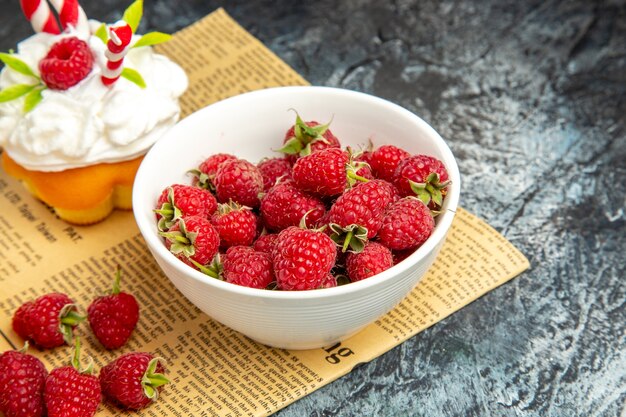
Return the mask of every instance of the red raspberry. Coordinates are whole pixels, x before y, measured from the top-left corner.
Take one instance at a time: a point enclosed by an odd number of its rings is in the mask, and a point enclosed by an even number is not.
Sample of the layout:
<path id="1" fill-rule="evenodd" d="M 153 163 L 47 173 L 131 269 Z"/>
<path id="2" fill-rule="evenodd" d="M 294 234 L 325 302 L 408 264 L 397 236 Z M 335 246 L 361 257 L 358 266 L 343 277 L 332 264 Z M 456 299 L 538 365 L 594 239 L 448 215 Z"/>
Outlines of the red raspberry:
<path id="1" fill-rule="evenodd" d="M 88 317 L 89 323 L 96 337 L 106 349 L 116 349 L 124 345 L 130 337 L 137 324 L 139 316 L 139 306 L 134 296 L 125 292 L 120 292 L 120 283 L 121 271 L 118 266 L 112 290 L 109 295 L 101 296 L 92 301 L 88 309 Z"/>
<path id="2" fill-rule="evenodd" d="M 28 339 L 31 332 L 30 327 L 30 322 L 28 318 L 28 312 L 35 301 L 28 301 L 20 306 L 16 311 L 13 316 L 12 321 L 12 326 L 14 331 L 23 338 Z"/>
<path id="3" fill-rule="evenodd" d="M 66 90 L 82 81 L 91 72 L 93 65 L 93 57 L 87 43 L 75 37 L 66 37 L 52 45 L 46 56 L 40 61 L 39 68 L 43 82 L 51 89 Z"/>
<path id="4" fill-rule="evenodd" d="M 352 282 L 359 281 L 377 274 L 386 270 L 393 266 L 393 259 L 391 251 L 386 247 L 379 243 L 373 242 L 368 242 L 361 253 L 349 252 L 346 258 L 346 267 L 348 276 Z"/>
<path id="5" fill-rule="evenodd" d="M 229 204 L 219 204 L 218 210 L 211 218 L 211 222 L 219 234 L 221 247 L 226 248 L 240 245 L 249 246 L 253 243 L 256 236 L 257 228 L 257 217 L 248 207 L 244 207 L 232 202 Z"/>
<path id="6" fill-rule="evenodd" d="M 371 149 L 372 145 L 370 141 L 370 146 L 367 150 L 361 151 L 355 159 L 358 161 L 367 163 L 371 168 L 371 163 L 373 152 Z"/>
<path id="7" fill-rule="evenodd" d="M 250 162 L 240 159 L 228 160 L 219 165 L 214 181 L 218 201 L 224 203 L 228 202 L 231 200 L 239 204 L 253 208 L 258 207 L 260 203 L 259 199 L 259 195 L 263 190 L 263 178 L 258 168 Z"/>
<path id="8" fill-rule="evenodd" d="M 319 288 L 327 282 L 327 276 L 335 263 L 337 249 L 333 241 L 324 233 L 314 230 L 303 229 L 293 226 L 280 232 L 273 254 L 273 264 L 278 288 L 282 290 L 307 290 Z"/>
<path id="9" fill-rule="evenodd" d="M 435 223 L 432 214 L 426 205 L 419 199 L 412 197 L 405 197 L 394 203 L 388 208 L 383 218 L 382 225 L 378 233 L 378 237 L 382 244 L 393 250 L 398 250 L 415 249 L 423 244 L 432 233 Z"/>
<path id="10" fill-rule="evenodd" d="M 67 366 L 55 369 L 51 372 L 46 380 L 46 384 L 44 393 L 48 417 L 54 417 L 83 416 L 87 417 L 94 416 L 101 401 L 101 390 L 98 378 L 94 375 L 82 374 L 72 366 Z"/>
<path id="11" fill-rule="evenodd" d="M 174 184 L 164 189 L 161 194 L 157 202 L 155 212 L 156 212 L 160 230 L 168 230 L 179 218 L 190 216 L 198 216 L 208 218 L 217 210 L 217 202 L 212 194 L 206 190 L 191 186 L 178 184 Z"/>
<path id="12" fill-rule="evenodd" d="M 277 240 L 278 234 L 269 233 L 265 233 L 260 235 L 256 240 L 253 245 L 253 247 L 256 251 L 263 252 L 271 254 L 275 246 Z"/>
<path id="13" fill-rule="evenodd" d="M 247 246 L 232 246 L 227 251 L 224 257 L 223 268 L 223 275 L 226 281 L 238 285 L 254 288 L 264 289 L 274 281 L 271 254 L 257 251 L 251 247 Z"/>
<path id="14" fill-rule="evenodd" d="M 4 413 L 4 417 L 40 417 L 44 415 L 44 401 L 43 396 L 45 381 L 48 373 L 41 361 L 33 356 L 20 351 L 6 351 L 0 355 L 0 413 Z"/>
<path id="15" fill-rule="evenodd" d="M 174 255 L 187 264 L 197 269 L 211 262 L 217 253 L 219 246 L 219 234 L 208 219 L 198 216 L 191 216 L 181 219 L 171 227 L 168 232 L 159 232 L 165 239 L 165 245 Z"/>
<path id="16" fill-rule="evenodd" d="M 330 288 L 335 287 L 338 285 L 337 280 L 332 274 L 333 273 L 328 273 L 325 278 L 322 282 L 319 288 Z"/>
<path id="17" fill-rule="evenodd" d="M 99 380 L 93 373 L 92 365 L 81 371 L 78 370 L 79 365 L 79 343 L 77 338 L 75 352 L 72 362 L 72 366 L 65 366 L 52 370 L 46 379 L 44 391 L 44 398 L 47 411 L 49 417 L 90 417 L 95 414 L 101 401 L 101 388 Z"/>
<path id="18" fill-rule="evenodd" d="M 270 230 L 275 231 L 279 231 L 291 226 L 298 225 L 303 216 L 307 213 L 306 222 L 308 227 L 314 226 L 317 222 L 325 213 L 325 206 L 323 202 L 317 198 L 306 194 L 297 189 L 294 185 L 292 181 L 286 181 L 278 184 L 271 188 L 261 201 L 260 212 L 265 226 Z"/>
<path id="19" fill-rule="evenodd" d="M 119 357 L 102 368 L 99 376 L 102 392 L 106 398 L 124 408 L 136 410 L 143 408 L 156 401 L 161 390 L 169 381 L 164 375 L 165 369 L 160 358 L 155 358 L 152 354 L 140 352 L 130 352 Z"/>
<path id="20" fill-rule="evenodd" d="M 213 182 L 215 176 L 220 165 L 227 160 L 238 159 L 234 155 L 222 153 L 218 153 L 210 156 L 199 165 L 198 169 L 191 170 L 188 172 L 194 175 L 193 184 L 195 186 L 213 191 L 215 190 Z"/>
<path id="21" fill-rule="evenodd" d="M 328 221 L 333 232 L 332 237 L 335 242 L 343 247 L 343 251 L 347 250 L 348 244 L 356 251 L 361 251 L 363 242 L 376 236 L 381 225 L 385 209 L 392 203 L 394 195 L 390 184 L 382 180 L 373 180 L 366 183 L 361 183 L 343 193 L 336 201 L 329 211 Z"/>
<path id="22" fill-rule="evenodd" d="M 440 207 L 446 194 L 449 182 L 448 173 L 443 163 L 436 158 L 424 155 L 414 155 L 400 162 L 397 167 L 394 176 L 394 183 L 402 196 L 416 196 L 432 209 L 436 209 Z"/>
<path id="23" fill-rule="evenodd" d="M 370 150 L 366 150 L 354 154 L 353 160 L 358 163 L 360 162 L 362 166 L 357 170 L 356 174 L 365 178 L 371 180 L 376 178 L 371 167 L 372 151 Z M 372 145 L 370 141 L 369 148 L 371 150 Z"/>
<path id="24" fill-rule="evenodd" d="M 293 164 L 301 156 L 305 156 L 323 149 L 330 148 L 340 148 L 340 142 L 333 133 L 328 129 L 329 123 L 325 125 L 321 125 L 316 121 L 312 121 L 304 122 L 297 114 L 295 124 L 287 131 L 283 142 L 284 146 L 279 151 L 285 153 L 290 163 Z"/>
<path id="25" fill-rule="evenodd" d="M 348 153 L 338 148 L 327 148 L 303 157 L 299 158 L 293 166 L 292 176 L 296 186 L 300 190 L 322 196 L 333 196 L 341 194 L 348 185 L 347 168 L 350 160 Z"/>
<path id="26" fill-rule="evenodd" d="M 288 160 L 284 158 L 270 158 L 262 161 L 257 165 L 263 177 L 263 190 L 266 192 L 277 183 L 277 180 L 282 179 L 291 178 L 291 173 L 292 167 Z"/>
<path id="27" fill-rule="evenodd" d="M 329 231 L 330 233 L 329 224 L 330 212 L 326 211 L 322 217 L 320 217 L 318 221 L 313 225 L 308 225 L 307 223 L 307 227 L 314 227 L 318 229 L 322 229 L 328 233 Z M 333 202 L 331 204 L 334 204 L 334 200 Z M 332 209 L 332 205 L 331 206 Z"/>
<path id="28" fill-rule="evenodd" d="M 360 177 L 364 178 L 368 180 L 372 180 L 376 178 L 374 176 L 370 166 L 366 164 L 357 169 L 356 171 L 356 175 Z"/>
<path id="29" fill-rule="evenodd" d="M 76 308 L 73 301 L 66 295 L 61 293 L 50 293 L 39 297 L 35 301 L 27 303 L 16 311 L 13 318 L 13 328 L 18 335 L 25 339 L 30 340 L 40 347 L 45 348 L 53 348 L 71 342 L 73 332 L 73 328 L 85 318 L 76 313 Z"/>
<path id="30" fill-rule="evenodd" d="M 384 186 L 386 186 L 390 194 L 391 198 L 391 203 L 398 201 L 401 197 L 399 190 L 393 184 L 386 181 L 384 181 Z"/>
<path id="31" fill-rule="evenodd" d="M 386 180 L 393 183 L 396 166 L 402 161 L 410 156 L 410 154 L 404 150 L 393 145 L 384 145 L 373 151 L 370 157 L 369 163 L 375 176 L 380 179 Z"/>

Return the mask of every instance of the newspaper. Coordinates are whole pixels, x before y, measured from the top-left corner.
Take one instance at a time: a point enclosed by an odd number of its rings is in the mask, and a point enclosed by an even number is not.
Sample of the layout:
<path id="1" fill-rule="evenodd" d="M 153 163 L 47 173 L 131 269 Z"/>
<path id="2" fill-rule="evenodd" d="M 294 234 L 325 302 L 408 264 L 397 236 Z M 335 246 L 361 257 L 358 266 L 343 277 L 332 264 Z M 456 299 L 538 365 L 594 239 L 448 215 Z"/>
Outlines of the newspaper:
<path id="1" fill-rule="evenodd" d="M 115 352 L 105 351 L 95 339 L 86 323 L 79 325 L 75 332 L 83 340 L 85 353 L 92 356 L 98 369 L 122 353 L 139 350 L 152 352 L 166 359 L 171 380 L 156 403 L 138 413 L 142 416 L 266 416 L 347 373 L 357 364 L 369 361 L 446 317 L 492 289 L 506 282 L 529 267 L 527 259 L 489 225 L 462 209 L 458 210 L 447 240 L 434 264 L 423 279 L 395 309 L 348 340 L 320 349 L 293 351 L 270 348 L 257 343 L 206 316 L 180 294 L 163 274 L 152 258 L 140 235 L 131 212 L 117 211 L 104 222 L 88 227 L 71 226 L 57 219 L 46 206 L 31 197 L 22 185 L 0 171 L 0 351 L 22 346 L 23 342 L 11 329 L 11 318 L 18 306 L 47 292 L 60 291 L 68 294 L 84 312 L 91 301 L 109 289 L 117 264 L 123 268 L 123 289 L 134 294 L 140 305 L 140 321 L 128 344 Z M 190 88 L 182 103 L 185 114 L 220 99 L 247 91 L 274 86 L 307 84 L 303 79 L 220 9 L 175 35 L 173 40 L 158 49 L 186 68 L 190 78 Z M 69 362 L 70 347 L 43 351 L 28 349 L 43 361 L 49 370 Z M 127 414 L 103 402 L 99 410 L 99 416 L 118 416 Z"/>

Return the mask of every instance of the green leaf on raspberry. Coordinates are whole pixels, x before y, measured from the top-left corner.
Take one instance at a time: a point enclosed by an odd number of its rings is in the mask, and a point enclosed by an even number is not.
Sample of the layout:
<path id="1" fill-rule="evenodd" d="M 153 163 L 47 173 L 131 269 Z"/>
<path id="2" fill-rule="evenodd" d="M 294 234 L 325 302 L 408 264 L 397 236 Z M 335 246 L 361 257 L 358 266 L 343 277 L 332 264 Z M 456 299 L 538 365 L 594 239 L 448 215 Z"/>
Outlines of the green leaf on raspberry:
<path id="1" fill-rule="evenodd" d="M 442 201 L 443 197 L 442 194 L 440 190 L 435 188 L 431 185 L 430 184 L 426 186 L 426 190 L 428 191 L 431 196 L 433 202 L 439 207 L 442 205 Z"/>
<path id="2" fill-rule="evenodd" d="M 337 274 L 339 275 L 336 275 L 337 286 L 340 286 L 345 285 L 351 283 L 350 279 L 346 276 L 348 275 L 341 274 Z"/>
<path id="3" fill-rule="evenodd" d="M 67 304 L 60 310 L 59 317 L 59 330 L 63 336 L 64 340 L 68 345 L 72 345 L 73 328 L 80 323 L 85 320 L 86 317 L 79 314 L 76 310 L 75 304 Z"/>
<path id="4" fill-rule="evenodd" d="M 144 394 L 149 398 L 154 401 L 158 398 L 158 392 L 157 388 L 166 384 L 171 381 L 163 374 L 155 372 L 159 361 L 164 361 L 164 359 L 158 357 L 152 359 L 149 363 L 145 373 L 142 377 L 141 383 L 143 390 Z"/>
<path id="5" fill-rule="evenodd" d="M 348 146 L 346 150 L 347 150 L 349 156 L 349 160 L 346 165 L 346 169 L 347 181 L 349 187 L 352 187 L 356 184 L 362 182 L 367 182 L 370 180 L 356 173 L 362 168 L 370 165 L 365 162 L 361 161 L 357 161 L 356 158 L 363 152 L 357 151 L 355 152 L 352 148 Z"/>
<path id="6" fill-rule="evenodd" d="M 121 78 L 122 77 L 134 83 L 143 89 L 146 88 L 146 84 L 143 78 L 139 72 L 133 69 L 126 67 L 122 70 L 121 74 Z"/>
<path id="7" fill-rule="evenodd" d="M 37 106 L 42 99 L 42 91 L 48 87 L 42 86 L 34 89 L 27 94 L 25 98 L 23 110 L 25 114 L 26 113 L 30 112 L 33 108 Z"/>
<path id="8" fill-rule="evenodd" d="M 0 60 L 8 67 L 21 74 L 32 77 L 38 80 L 40 79 L 28 65 L 23 61 L 15 56 L 11 54 L 4 53 L 0 53 Z"/>
<path id="9" fill-rule="evenodd" d="M 300 139 L 302 138 L 303 134 L 303 126 L 307 127 L 306 126 L 306 125 L 297 112 L 296 113 L 296 121 L 294 125 L 294 134 L 295 138 Z"/>
<path id="10" fill-rule="evenodd" d="M 105 23 L 102 23 L 98 28 L 94 34 L 97 38 L 99 38 L 105 45 L 108 41 L 108 35 L 106 25 Z"/>
<path id="11" fill-rule="evenodd" d="M 310 155 L 312 151 L 311 148 L 311 143 L 307 143 L 305 147 L 299 152 L 299 156 L 302 157 Z"/>
<path id="12" fill-rule="evenodd" d="M 316 209 L 312 209 L 308 211 L 300 218 L 298 227 L 301 229 L 306 230 L 310 230 L 318 232 L 322 232 L 326 229 L 327 225 L 322 225 L 319 227 L 308 227 L 307 224 L 307 219 L 308 215 L 314 211 Z"/>
<path id="13" fill-rule="evenodd" d="M 335 223 L 330 224 L 331 233 L 330 237 L 337 245 L 341 247 L 344 253 L 350 248 L 353 252 L 358 253 L 362 252 L 367 241 L 368 241 L 367 236 L 368 232 L 367 228 L 356 224 L 353 224 L 343 227 Z"/>
<path id="14" fill-rule="evenodd" d="M 191 174 L 193 176 L 197 178 L 197 182 L 196 186 L 200 188 L 208 190 L 214 192 L 215 188 L 213 181 L 214 175 L 210 176 L 203 172 L 198 169 L 192 169 L 187 171 L 187 174 Z"/>
<path id="15" fill-rule="evenodd" d="M 134 34 L 135 33 L 140 23 L 142 17 L 143 11 L 143 0 L 137 0 L 131 4 L 125 11 L 123 15 L 122 20 L 129 24 Z"/>
<path id="16" fill-rule="evenodd" d="M 223 266 L 221 262 L 219 253 L 217 253 L 209 265 L 203 265 L 196 261 L 190 258 L 191 263 L 201 272 L 206 275 L 216 279 L 223 280 L 222 274 Z"/>
<path id="17" fill-rule="evenodd" d="M 159 235 L 169 240 L 171 244 L 170 250 L 173 254 L 177 255 L 182 253 L 185 257 L 190 258 L 195 255 L 195 248 L 194 244 L 198 234 L 195 232 L 188 232 L 186 228 L 185 222 L 182 218 L 178 221 L 179 227 L 179 231 L 159 232 Z"/>
<path id="18" fill-rule="evenodd" d="M 168 187 L 168 201 L 162 204 L 161 209 L 155 209 L 154 212 L 162 216 L 158 221 L 157 226 L 160 231 L 165 231 L 172 227 L 175 222 L 182 217 L 182 213 L 175 203 L 174 198 L 174 191 L 172 187 Z"/>
<path id="19" fill-rule="evenodd" d="M 111 295 L 115 295 L 119 294 L 121 290 L 120 286 L 121 276 L 121 267 L 118 263 L 116 270 L 114 281 L 111 292 Z"/>
<path id="20" fill-rule="evenodd" d="M 430 193 L 426 190 L 426 184 L 424 183 L 417 183 L 411 180 L 408 180 L 412 191 L 414 192 L 417 198 L 421 200 L 424 204 L 428 205 L 431 201 L 431 197 Z"/>
<path id="21" fill-rule="evenodd" d="M 164 43 L 172 39 L 172 35 L 160 32 L 151 32 L 144 34 L 141 38 L 133 47 L 134 48 L 147 46 L 151 46 L 159 44 Z"/>
<path id="22" fill-rule="evenodd" d="M 437 207 L 441 207 L 443 200 L 443 194 L 442 190 L 446 188 L 450 183 L 449 181 L 440 182 L 440 176 L 436 173 L 430 173 L 424 183 L 418 183 L 408 179 L 411 189 L 419 199 L 427 205 L 432 201 Z"/>
<path id="23" fill-rule="evenodd" d="M 159 232 L 159 235 L 165 238 L 171 242 L 170 250 L 173 254 L 177 255 L 183 253 L 187 257 L 193 256 L 195 253 L 195 249 L 190 240 L 185 234 L 180 231 L 176 231 L 172 232 Z"/>
<path id="24" fill-rule="evenodd" d="M 349 187 L 353 187 L 356 184 L 362 182 L 369 182 L 369 179 L 366 178 L 357 174 L 358 170 L 369 164 L 362 162 L 354 162 L 350 161 L 346 166 L 346 173 L 348 185 Z"/>
<path id="25" fill-rule="evenodd" d="M 291 155 L 297 155 L 301 152 L 303 148 L 303 143 L 295 137 L 290 139 L 286 142 L 282 148 L 278 149 L 278 152 L 280 152 Z"/>
<path id="26" fill-rule="evenodd" d="M 80 348 L 81 346 L 79 337 L 75 337 L 74 348 L 71 360 L 71 364 L 79 373 L 84 374 L 94 374 L 94 362 L 92 357 L 88 357 L 88 364 L 85 368 L 81 369 L 80 366 Z"/>
<path id="27" fill-rule="evenodd" d="M 244 205 L 241 205 L 231 199 L 226 203 L 219 203 L 218 206 L 218 213 L 222 215 L 225 215 L 229 213 L 234 211 L 247 210 L 252 210 L 252 208 Z"/>
<path id="28" fill-rule="evenodd" d="M 298 139 L 304 143 L 310 143 L 316 139 L 321 139 L 323 134 L 327 131 L 329 127 L 331 122 L 329 122 L 323 125 L 310 126 L 305 123 L 296 111 L 296 122 L 294 126 L 294 136 Z"/>
<path id="29" fill-rule="evenodd" d="M 29 93 L 39 85 L 20 84 L 16 84 L 8 87 L 4 89 L 0 90 L 0 103 L 10 101 L 16 99 L 25 95 Z"/>

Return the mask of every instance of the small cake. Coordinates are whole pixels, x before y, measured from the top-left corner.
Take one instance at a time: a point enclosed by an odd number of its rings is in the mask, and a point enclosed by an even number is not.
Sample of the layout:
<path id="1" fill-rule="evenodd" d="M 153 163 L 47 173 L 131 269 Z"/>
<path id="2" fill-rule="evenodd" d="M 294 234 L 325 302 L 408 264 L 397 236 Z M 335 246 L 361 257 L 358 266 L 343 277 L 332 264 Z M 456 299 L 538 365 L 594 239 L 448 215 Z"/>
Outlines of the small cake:
<path id="1" fill-rule="evenodd" d="M 19 43 L 14 54 L 0 54 L 5 66 L 0 73 L 0 146 L 2 150 L 2 167 L 10 175 L 18 179 L 38 198 L 53 208 L 60 218 L 74 224 L 90 224 L 105 219 L 114 208 L 130 209 L 132 186 L 135 174 L 144 154 L 166 130 L 178 121 L 180 113 L 179 98 L 187 88 L 188 80 L 182 68 L 164 56 L 154 52 L 151 46 L 169 39 L 170 35 L 154 32 L 141 36 L 134 34 L 142 14 L 142 1 L 138 0 L 127 9 L 122 20 L 112 25 L 87 20 L 82 9 L 75 0 L 53 1 L 58 10 L 59 25 L 45 0 L 22 0 L 23 11 L 37 33 Z"/>

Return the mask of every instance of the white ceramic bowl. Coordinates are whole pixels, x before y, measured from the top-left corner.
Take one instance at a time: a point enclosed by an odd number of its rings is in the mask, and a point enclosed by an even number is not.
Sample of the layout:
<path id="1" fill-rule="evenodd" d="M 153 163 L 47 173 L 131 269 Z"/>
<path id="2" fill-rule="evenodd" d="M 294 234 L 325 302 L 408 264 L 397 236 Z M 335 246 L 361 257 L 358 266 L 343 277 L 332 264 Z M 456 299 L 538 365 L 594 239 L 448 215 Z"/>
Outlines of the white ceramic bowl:
<path id="1" fill-rule="evenodd" d="M 305 349 L 326 346 L 351 336 L 390 310 L 402 300 L 417 283 L 434 260 L 449 230 L 459 199 L 460 179 L 457 165 L 451 151 L 437 132 L 421 119 L 402 107 L 367 94 L 327 87 L 280 87 L 243 94 L 208 106 L 187 117 L 166 133 L 147 154 L 138 171 L 133 189 L 133 208 L 138 226 L 158 264 L 173 283 L 187 298 L 209 316 L 263 344 L 288 349 Z M 179 261 L 165 247 L 157 232 L 153 209 L 160 193 L 166 186 L 175 183 L 191 183 L 185 171 L 195 167 L 209 155 L 220 152 L 231 153 L 255 163 L 264 157 L 278 155 L 270 150 L 280 148 L 286 130 L 294 123 L 295 115 L 290 109 L 296 109 L 305 120 L 332 121 L 331 129 L 344 146 L 364 144 L 371 138 L 375 145 L 394 144 L 413 153 L 424 153 L 441 159 L 447 167 L 452 184 L 433 234 L 423 246 L 401 263 L 378 275 L 358 282 L 334 288 L 306 291 L 267 291 L 239 286 L 208 277 Z"/>

